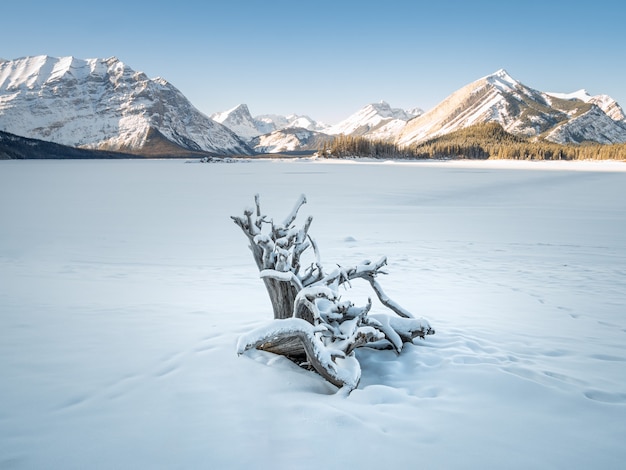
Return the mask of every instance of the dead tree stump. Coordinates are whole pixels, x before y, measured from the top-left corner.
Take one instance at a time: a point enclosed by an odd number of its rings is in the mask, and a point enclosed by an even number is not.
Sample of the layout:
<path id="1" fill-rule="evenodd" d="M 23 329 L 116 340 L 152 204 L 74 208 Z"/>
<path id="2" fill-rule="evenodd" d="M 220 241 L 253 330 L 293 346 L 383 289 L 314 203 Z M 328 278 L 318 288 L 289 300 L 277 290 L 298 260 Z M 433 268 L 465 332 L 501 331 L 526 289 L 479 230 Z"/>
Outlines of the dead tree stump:
<path id="1" fill-rule="evenodd" d="M 299 364 L 311 367 L 327 380 L 337 386 L 352 389 L 358 385 L 361 371 L 353 350 L 364 346 L 379 349 L 392 349 L 399 354 L 405 343 L 435 333 L 426 320 L 415 318 L 407 311 L 387 297 L 377 280 L 378 275 L 385 274 L 386 257 L 374 262 L 367 260 L 356 266 L 346 268 L 339 266 L 328 272 L 322 266 L 317 245 L 308 232 L 313 218 L 309 216 L 299 229 L 294 224 L 299 210 L 307 199 L 302 195 L 291 212 L 282 223 L 276 223 L 262 214 L 259 196 L 255 195 L 255 209 L 245 210 L 243 216 L 231 217 L 248 238 L 253 256 L 272 303 L 274 320 L 267 325 L 243 335 L 238 341 L 237 350 L 240 355 L 251 347 L 286 356 Z M 362 279 L 368 282 L 380 301 L 396 315 L 368 315 L 372 305 L 371 300 L 360 308 L 338 297 L 339 287 L 345 287 L 354 279 Z M 301 267 L 301 257 L 308 249 L 313 251 L 313 261 L 306 267 Z"/>

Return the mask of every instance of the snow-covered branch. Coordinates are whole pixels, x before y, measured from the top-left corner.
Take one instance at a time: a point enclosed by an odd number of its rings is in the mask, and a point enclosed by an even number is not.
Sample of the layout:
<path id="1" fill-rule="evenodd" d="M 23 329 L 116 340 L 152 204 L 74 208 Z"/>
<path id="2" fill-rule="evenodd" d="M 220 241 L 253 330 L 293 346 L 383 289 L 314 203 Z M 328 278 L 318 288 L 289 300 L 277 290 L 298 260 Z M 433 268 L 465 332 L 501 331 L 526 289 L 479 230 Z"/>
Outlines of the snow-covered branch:
<path id="1" fill-rule="evenodd" d="M 297 201 L 293 209 L 289 215 L 286 218 L 283 223 L 283 227 L 287 228 L 294 222 L 297 216 L 299 209 L 307 202 L 306 198 L 304 194 L 302 194 Z"/>
<path id="2" fill-rule="evenodd" d="M 320 329 L 315 327 L 306 321 L 298 318 L 292 318 L 283 320 L 275 320 L 267 325 L 241 336 L 237 344 L 237 353 L 240 354 L 252 348 L 256 348 L 283 355 L 293 349 L 290 345 L 294 339 L 300 343 L 305 352 L 310 365 L 327 380 L 338 387 L 356 388 L 360 378 L 360 365 L 352 353 L 348 354 L 327 347 L 318 336 Z"/>
<path id="3" fill-rule="evenodd" d="M 242 336 L 238 344 L 239 354 L 250 348 L 261 349 L 286 356 L 300 364 L 314 369 L 328 381 L 340 387 L 351 389 L 357 386 L 360 376 L 360 367 L 353 351 L 359 347 L 371 347 L 379 349 L 392 349 L 400 353 L 404 343 L 435 333 L 427 321 L 414 318 L 409 312 L 387 296 L 376 279 L 377 275 L 387 273 L 382 269 L 388 263 L 385 256 L 376 262 L 366 261 L 348 268 L 338 266 L 328 273 L 323 268 L 318 246 L 309 231 L 313 219 L 309 216 L 300 229 L 293 225 L 301 208 L 306 202 L 306 197 L 302 194 L 282 224 L 275 224 L 261 212 L 260 196 L 255 195 L 255 209 L 245 209 L 243 217 L 231 217 L 249 239 L 252 253 L 271 300 L 275 319 L 269 325 Z M 372 306 L 371 300 L 363 307 L 354 306 L 351 301 L 340 299 L 339 288 L 349 286 L 353 279 L 367 280 L 381 303 L 397 315 L 368 315 Z M 313 250 L 314 261 L 301 273 L 300 259 L 309 248 Z"/>
<path id="4" fill-rule="evenodd" d="M 285 282 L 289 282 L 299 289 L 302 289 L 302 284 L 300 280 L 293 272 L 289 271 L 285 272 L 269 269 L 263 269 L 259 274 L 261 278 L 273 279 L 279 281 Z"/>

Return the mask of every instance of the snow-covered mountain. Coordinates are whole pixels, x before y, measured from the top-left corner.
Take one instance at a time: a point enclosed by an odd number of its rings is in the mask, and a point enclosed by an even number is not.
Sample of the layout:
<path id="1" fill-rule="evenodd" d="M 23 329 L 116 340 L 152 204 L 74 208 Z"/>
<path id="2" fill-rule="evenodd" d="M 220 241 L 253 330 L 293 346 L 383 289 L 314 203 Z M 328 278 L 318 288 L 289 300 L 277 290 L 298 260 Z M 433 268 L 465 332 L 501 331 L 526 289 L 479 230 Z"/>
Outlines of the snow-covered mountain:
<path id="1" fill-rule="evenodd" d="M 626 125 L 623 121 L 613 119 L 598 106 L 601 100 L 586 100 L 566 98 L 541 92 L 528 87 L 514 79 L 504 70 L 500 70 L 495 73 L 475 81 L 455 92 L 434 108 L 409 122 L 398 135 L 396 141 L 399 145 L 410 145 L 472 125 L 487 122 L 498 122 L 510 133 L 532 137 L 544 137 L 549 140 L 561 143 L 589 140 L 605 143 L 626 142 Z M 590 127 L 590 123 L 598 124 Z"/>
<path id="2" fill-rule="evenodd" d="M 263 115 L 259 115 L 254 118 L 257 120 L 265 123 L 274 128 L 271 130 L 279 130 L 293 128 L 301 128 L 318 132 L 325 132 L 329 126 L 324 123 L 313 119 L 306 115 L 302 115 L 292 114 L 285 116 L 273 114 L 267 114 Z"/>
<path id="3" fill-rule="evenodd" d="M 278 130 L 253 138 L 250 144 L 257 153 L 274 153 L 313 150 L 318 150 L 324 143 L 330 141 L 333 137 L 326 134 L 303 128 L 296 128 L 292 127 Z"/>
<path id="4" fill-rule="evenodd" d="M 502 70 L 475 81 L 455 92 L 430 111 L 396 109 L 383 102 L 369 104 L 338 124 L 327 126 L 304 115 L 262 115 L 253 117 L 245 104 L 209 117 L 201 113 L 173 86 L 162 78 L 151 79 L 141 72 L 136 72 L 116 58 L 83 60 L 70 57 L 35 56 L 0 62 L 0 131 L 75 147 L 112 150 L 147 155 L 179 155 L 183 152 L 210 152 L 216 154 L 253 154 L 252 146 L 263 152 L 292 151 L 310 149 L 330 135 L 342 134 L 395 141 L 398 145 L 410 145 L 475 124 L 495 121 L 514 134 L 547 139 L 559 143 L 594 141 L 602 143 L 626 142 L 626 117 L 620 105 L 607 95 L 591 95 L 584 90 L 571 93 L 546 93 L 527 87 Z"/>
<path id="5" fill-rule="evenodd" d="M 363 136 L 375 139 L 385 139 L 397 135 L 405 126 L 408 121 L 423 113 L 422 109 L 416 108 L 409 111 L 391 107 L 388 103 L 381 101 L 378 103 L 372 103 L 367 105 L 344 120 L 335 125 L 328 128 L 325 132 L 332 135 L 345 134 L 343 135 Z"/>
<path id="6" fill-rule="evenodd" d="M 621 107 L 613 98 L 608 95 L 604 94 L 592 96 L 585 89 L 581 89 L 572 93 L 559 93 L 547 92 L 548 95 L 565 100 L 579 100 L 588 103 L 594 104 L 600 108 L 607 115 L 612 119 L 616 121 L 622 121 L 626 120 L 626 116 Z"/>
<path id="7" fill-rule="evenodd" d="M 27 137 L 39 139 L 76 147 L 128 151 L 140 154 L 149 147 L 151 154 L 161 154 L 179 150 L 202 151 L 220 154 L 252 154 L 251 149 L 231 131 L 200 112 L 172 85 L 162 78 L 151 79 L 141 72 L 136 72 L 116 58 L 83 60 L 70 57 L 57 58 L 45 56 L 34 56 L 0 63 L 0 130 Z"/>
<path id="8" fill-rule="evenodd" d="M 246 104 L 240 104 L 229 110 L 212 114 L 211 118 L 227 127 L 244 140 L 248 142 L 255 138 L 278 130 L 295 128 L 313 131 L 322 131 L 328 127 L 324 124 L 316 121 L 307 116 L 294 114 L 286 116 L 272 114 L 260 115 L 253 118 Z"/>
<path id="9" fill-rule="evenodd" d="M 255 137 L 270 132 L 275 129 L 272 126 L 253 118 L 246 104 L 239 104 L 233 108 L 223 112 L 214 113 L 209 117 L 225 126 L 244 140 L 248 142 Z"/>
<path id="10" fill-rule="evenodd" d="M 595 142 L 606 144 L 626 142 L 626 123 L 620 125 L 597 106 L 592 106 L 589 110 L 572 117 L 568 120 L 557 125 L 544 136 L 547 140 L 560 143 L 581 143 L 586 141 Z"/>

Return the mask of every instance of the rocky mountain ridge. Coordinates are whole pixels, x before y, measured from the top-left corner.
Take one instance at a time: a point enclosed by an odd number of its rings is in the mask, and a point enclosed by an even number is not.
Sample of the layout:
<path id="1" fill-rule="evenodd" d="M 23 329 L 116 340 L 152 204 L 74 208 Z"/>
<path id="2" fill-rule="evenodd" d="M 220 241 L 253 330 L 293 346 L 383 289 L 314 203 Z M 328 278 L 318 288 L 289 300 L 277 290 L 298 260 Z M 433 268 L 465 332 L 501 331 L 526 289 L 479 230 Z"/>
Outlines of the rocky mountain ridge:
<path id="1" fill-rule="evenodd" d="M 410 111 L 394 108 L 384 101 L 368 104 L 341 122 L 321 130 L 323 134 L 333 136 L 342 135 L 363 137 L 368 139 L 389 141 L 401 146 L 413 146 L 430 139 L 477 124 L 493 122 L 501 124 L 505 130 L 516 135 L 558 143 L 572 143 L 595 142 L 605 144 L 626 142 L 626 119 L 623 111 L 617 102 L 607 95 L 592 96 L 584 90 L 572 93 L 546 93 L 528 87 L 510 76 L 505 70 L 501 70 L 468 84 L 450 95 L 438 105 L 426 112 L 418 108 Z M 265 152 L 272 151 L 273 143 L 288 137 L 279 133 L 271 136 L 259 132 L 254 141 L 255 146 L 264 141 L 263 148 L 254 148 Z M 318 136 L 320 143 L 325 140 Z M 295 144 L 291 135 L 291 145 Z M 282 148 L 282 143 L 276 146 Z"/>
<path id="2" fill-rule="evenodd" d="M 326 133 L 333 135 L 341 134 L 355 136 L 365 136 L 375 139 L 386 139 L 394 136 L 412 119 L 424 113 L 420 108 L 414 108 L 410 111 L 392 107 L 384 101 L 379 101 L 381 102 L 368 104 L 344 120 L 327 129 Z"/>
<path id="3" fill-rule="evenodd" d="M 321 148 L 325 142 L 330 142 L 333 138 L 327 134 L 303 128 L 294 127 L 276 130 L 267 134 L 261 135 L 253 139 L 250 143 L 257 153 L 265 153 L 263 154 L 305 151 L 315 151 Z"/>
<path id="4" fill-rule="evenodd" d="M 250 142 L 257 137 L 277 131 L 296 128 L 310 131 L 323 132 L 329 127 L 322 123 L 315 121 L 308 116 L 292 114 L 287 116 L 275 115 L 269 114 L 253 117 L 246 104 L 239 104 L 233 108 L 223 112 L 214 113 L 210 117 L 214 120 L 222 124 L 238 135 L 247 142 Z"/>
<path id="5" fill-rule="evenodd" d="M 495 122 L 512 134 L 559 143 L 580 143 L 584 142 L 617 143 L 626 142 L 626 117 L 620 105 L 608 95 L 591 95 L 582 89 L 573 93 L 542 92 L 523 85 L 502 69 L 462 87 L 429 111 L 395 109 L 384 101 L 368 104 L 341 122 L 330 127 L 303 115 L 262 115 L 253 117 L 245 103 L 208 117 L 196 109 L 177 89 L 162 78 L 151 79 L 141 72 L 136 72 L 116 58 L 83 60 L 70 57 L 35 56 L 0 62 L 0 131 L 86 149 L 100 149 L 149 156 L 180 156 L 204 152 L 216 155 L 251 155 L 258 153 L 312 150 L 340 134 L 391 142 L 401 146 L 413 146 L 430 139 L 477 124 Z"/>
<path id="6" fill-rule="evenodd" d="M 576 97 L 567 99 L 535 90 L 526 86 L 514 79 L 503 69 L 494 73 L 469 84 L 453 93 L 433 109 L 408 122 L 394 140 L 400 145 L 413 145 L 438 136 L 476 124 L 494 122 L 501 124 L 505 130 L 514 134 L 544 139 L 558 143 L 580 143 L 587 140 L 602 143 L 613 143 L 626 142 L 626 122 L 613 119 L 597 105 L 606 105 L 607 110 L 615 106 L 608 100 L 591 96 L 586 102 Z M 595 127 L 584 127 L 597 120 L 601 120 Z M 619 112 L 613 111 L 613 115 L 619 117 Z"/>
<path id="7" fill-rule="evenodd" d="M 26 137 L 40 139 L 75 147 L 141 153 L 152 138 L 159 141 L 161 145 L 152 145 L 153 152 L 163 149 L 166 154 L 174 149 L 221 154 L 241 154 L 250 155 L 254 152 L 233 132 L 201 113 L 172 85 L 162 78 L 151 79 L 141 72 L 136 72 L 116 58 L 83 60 L 72 57 L 55 58 L 46 56 L 34 56 L 0 63 L 0 130 Z"/>

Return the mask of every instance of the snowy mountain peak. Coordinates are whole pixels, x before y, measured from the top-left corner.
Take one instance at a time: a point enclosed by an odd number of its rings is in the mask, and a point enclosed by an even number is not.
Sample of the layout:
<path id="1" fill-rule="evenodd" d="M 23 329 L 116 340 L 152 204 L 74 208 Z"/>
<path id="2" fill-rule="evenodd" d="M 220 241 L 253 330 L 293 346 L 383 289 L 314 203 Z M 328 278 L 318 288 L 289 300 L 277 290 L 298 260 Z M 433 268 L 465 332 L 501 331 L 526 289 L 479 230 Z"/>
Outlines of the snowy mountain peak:
<path id="1" fill-rule="evenodd" d="M 367 109 L 369 113 L 370 110 L 378 114 L 383 117 L 393 117 L 394 111 L 388 103 L 382 100 L 380 102 L 368 104 L 363 110 Z M 401 110 L 395 110 L 398 111 L 403 111 Z"/>
<path id="2" fill-rule="evenodd" d="M 239 123 L 249 119 L 252 120 L 252 117 L 246 104 L 238 104 L 238 105 L 226 111 L 215 113 L 210 116 L 213 120 L 218 122 L 223 123 L 227 121 L 232 121 L 236 123 Z"/>
<path id="3" fill-rule="evenodd" d="M 626 124 L 618 122 L 623 115 L 621 108 L 612 100 L 593 97 L 570 101 L 568 95 L 547 94 L 526 86 L 509 75 L 503 68 L 496 72 L 469 84 L 453 93 L 433 109 L 407 123 L 395 140 L 400 145 L 411 145 L 473 125 L 489 122 L 497 122 L 508 132 L 529 137 L 545 138 L 560 143 L 570 142 L 593 141 L 606 143 L 613 142 L 626 142 Z M 585 97 L 586 93 L 577 92 L 577 97 Z M 599 125 L 590 125 L 595 119 Z"/>
<path id="4" fill-rule="evenodd" d="M 214 120 L 222 124 L 244 140 L 248 142 L 252 139 L 264 133 L 265 133 L 266 126 L 253 118 L 246 104 L 240 104 L 224 112 L 215 113 L 210 117 Z"/>
<path id="5" fill-rule="evenodd" d="M 227 111 L 215 113 L 210 117 L 224 125 L 248 142 L 257 137 L 275 131 L 294 128 L 305 129 L 311 131 L 322 131 L 329 127 L 324 124 L 316 121 L 307 116 L 292 114 L 287 116 L 275 115 L 260 115 L 253 118 L 246 104 L 240 104 Z"/>
<path id="6" fill-rule="evenodd" d="M 276 130 L 296 128 L 303 128 L 312 131 L 324 132 L 329 126 L 323 122 L 317 121 L 307 115 L 290 114 L 290 115 L 284 116 L 270 115 L 258 116 L 255 118 L 264 121 L 269 117 L 275 127 Z"/>
<path id="7" fill-rule="evenodd" d="M 48 79 L 49 83 L 60 80 L 64 78 L 71 78 L 78 79 L 83 78 L 93 72 L 93 70 L 90 65 L 89 61 L 80 62 L 71 56 L 59 58 L 54 65 L 51 73 Z"/>
<path id="8" fill-rule="evenodd" d="M 573 93 L 583 101 L 587 101 L 591 96 L 587 90 L 583 88 Z"/>
<path id="9" fill-rule="evenodd" d="M 518 86 L 522 84 L 512 77 L 511 77 L 505 69 L 501 69 L 486 77 L 485 78 L 486 81 L 491 84 L 497 88 L 501 91 L 506 92 L 513 90 Z"/>
<path id="10" fill-rule="evenodd" d="M 257 137 L 249 143 L 258 153 L 275 153 L 308 150 L 317 150 L 322 146 L 324 142 L 329 142 L 332 138 L 326 134 L 303 128 L 291 127 L 277 130 Z"/>
<path id="11" fill-rule="evenodd" d="M 406 110 L 405 110 L 408 115 L 412 117 L 416 117 L 424 113 L 424 110 L 421 108 L 417 107 L 413 107 Z"/>
<path id="12" fill-rule="evenodd" d="M 584 102 L 588 102 L 592 97 L 587 91 L 586 89 L 581 89 L 571 93 L 567 93 L 547 92 L 546 94 L 553 97 L 565 100 L 572 100 L 576 99 Z"/>
<path id="13" fill-rule="evenodd" d="M 90 59 L 82 60 L 69 56 L 56 58 L 45 55 L 21 58 L 13 61 L 5 61 L 0 76 L 0 90 L 11 90 L 23 88 L 32 89 L 58 81 L 64 78 L 73 78 L 77 80 L 82 80 L 88 77 L 104 79 L 106 75 L 114 72 L 119 73 L 129 69 L 116 58 L 104 59 Z"/>
<path id="14" fill-rule="evenodd" d="M 365 135 L 371 138 L 377 138 L 384 139 L 390 137 L 416 115 L 398 108 L 392 108 L 386 101 L 381 101 L 376 103 L 370 103 L 343 121 L 329 128 L 326 132 L 335 135 L 339 134 L 350 135 Z M 419 108 L 415 108 L 413 111 L 419 110 Z"/>
<path id="15" fill-rule="evenodd" d="M 242 103 L 243 104 L 240 104 L 233 109 L 234 112 L 238 112 L 245 113 L 249 114 L 250 113 L 249 109 L 247 105 Z"/>
<path id="16" fill-rule="evenodd" d="M 586 89 L 581 89 L 571 93 L 562 93 L 548 92 L 547 95 L 551 97 L 569 101 L 574 100 L 578 100 L 587 103 L 593 104 L 597 106 L 614 121 L 626 121 L 626 116 L 620 105 L 611 97 L 605 94 L 597 95 L 590 95 Z"/>
<path id="17" fill-rule="evenodd" d="M 504 68 L 500 68 L 495 72 L 489 75 L 490 76 L 497 77 L 505 79 L 511 79 L 512 81 L 512 78 Z"/>
<path id="18" fill-rule="evenodd" d="M 27 137 L 78 147 L 140 152 L 150 144 L 153 152 L 188 151 L 204 151 L 222 154 L 251 153 L 250 149 L 233 133 L 201 113 L 174 87 L 163 79 L 151 80 L 144 73 L 135 71 L 115 57 L 104 59 L 80 59 L 70 56 L 58 58 L 43 55 L 17 59 L 0 63 L 0 130 Z"/>
<path id="19" fill-rule="evenodd" d="M 247 116 L 252 116 L 249 109 L 247 104 L 241 103 L 236 106 L 227 112 L 230 114 L 236 114 L 244 116 L 249 115 Z"/>

